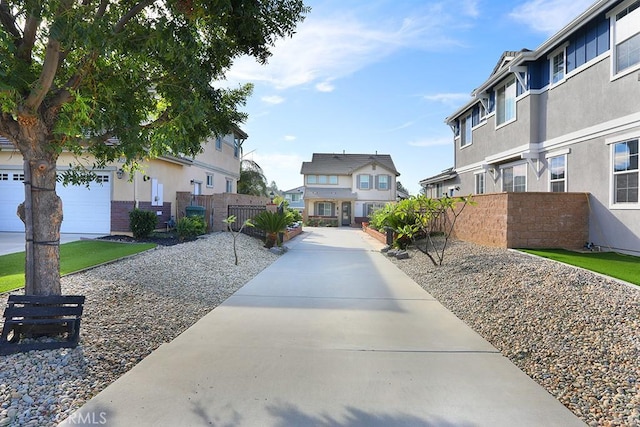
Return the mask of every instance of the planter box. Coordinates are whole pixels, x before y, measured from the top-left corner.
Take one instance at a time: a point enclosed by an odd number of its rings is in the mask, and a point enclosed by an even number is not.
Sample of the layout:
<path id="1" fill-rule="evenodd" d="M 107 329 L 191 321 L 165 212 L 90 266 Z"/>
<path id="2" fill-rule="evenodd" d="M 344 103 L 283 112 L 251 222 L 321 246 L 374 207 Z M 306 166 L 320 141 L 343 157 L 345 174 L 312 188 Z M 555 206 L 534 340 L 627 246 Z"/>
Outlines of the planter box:
<path id="1" fill-rule="evenodd" d="M 367 226 L 363 226 L 363 231 L 373 237 L 379 241 L 384 244 L 386 244 L 386 234 L 378 231 L 374 229 Z"/>

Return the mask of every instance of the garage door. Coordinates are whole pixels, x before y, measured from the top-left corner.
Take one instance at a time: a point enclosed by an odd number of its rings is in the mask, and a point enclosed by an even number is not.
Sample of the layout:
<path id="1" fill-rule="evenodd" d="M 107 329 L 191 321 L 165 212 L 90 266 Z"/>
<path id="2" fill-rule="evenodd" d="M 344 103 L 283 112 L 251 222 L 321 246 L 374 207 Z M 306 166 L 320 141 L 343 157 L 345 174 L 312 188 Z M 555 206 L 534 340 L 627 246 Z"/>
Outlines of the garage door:
<path id="1" fill-rule="evenodd" d="M 111 175 L 107 173 L 99 173 L 96 182 L 91 183 L 90 187 L 82 186 L 70 186 L 65 187 L 60 184 L 56 186 L 57 193 L 61 197 L 63 204 L 63 221 L 61 227 L 61 233 L 89 233 L 110 234 L 110 215 Z M 24 231 L 24 225 L 16 215 L 17 206 L 24 200 L 24 174 L 20 171 L 6 171 L 0 170 L 0 231 Z"/>

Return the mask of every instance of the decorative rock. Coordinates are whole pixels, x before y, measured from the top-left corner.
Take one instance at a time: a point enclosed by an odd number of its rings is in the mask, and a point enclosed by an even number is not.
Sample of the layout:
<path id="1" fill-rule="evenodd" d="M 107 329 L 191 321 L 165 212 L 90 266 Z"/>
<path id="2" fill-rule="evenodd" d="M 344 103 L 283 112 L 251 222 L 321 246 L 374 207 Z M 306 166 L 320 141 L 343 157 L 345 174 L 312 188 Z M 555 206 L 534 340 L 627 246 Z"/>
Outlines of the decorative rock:
<path id="1" fill-rule="evenodd" d="M 390 249 L 391 251 L 392 247 L 388 245 L 384 246 L 380 251 L 383 253 L 387 253 Z"/>
<path id="2" fill-rule="evenodd" d="M 409 259 L 410 256 L 409 255 L 407 251 L 403 250 L 397 252 L 395 257 L 399 260 Z"/>

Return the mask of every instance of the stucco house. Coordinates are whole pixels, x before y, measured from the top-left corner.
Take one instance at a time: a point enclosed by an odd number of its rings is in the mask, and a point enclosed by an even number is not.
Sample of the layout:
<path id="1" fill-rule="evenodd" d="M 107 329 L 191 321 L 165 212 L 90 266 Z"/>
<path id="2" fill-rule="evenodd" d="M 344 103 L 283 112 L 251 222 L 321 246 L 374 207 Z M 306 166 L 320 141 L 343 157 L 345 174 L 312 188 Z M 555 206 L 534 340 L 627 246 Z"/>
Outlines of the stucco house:
<path id="1" fill-rule="evenodd" d="M 640 0 L 602 0 L 597 2 L 535 50 L 508 51 L 503 54 L 488 79 L 471 92 L 471 100 L 445 119 L 454 134 L 454 167 L 421 181 L 425 193 L 430 196 L 523 192 L 557 192 L 584 193 L 588 204 L 588 239 L 596 245 L 634 254 L 640 254 L 640 218 L 638 148 L 640 137 Z M 538 227 L 544 222 L 539 217 Z"/>
<path id="2" fill-rule="evenodd" d="M 354 154 L 314 153 L 310 162 L 302 162 L 301 173 L 304 177 L 305 188 L 304 193 L 304 217 L 306 222 L 310 219 L 317 218 L 342 226 L 348 226 L 360 223 L 367 220 L 369 214 L 375 209 L 387 203 L 396 201 L 396 178 L 401 174 L 397 171 L 390 154 Z"/>
<path id="3" fill-rule="evenodd" d="M 56 190 L 63 203 L 63 217 L 61 233 L 90 233 L 103 234 L 127 232 L 129 228 L 129 211 L 136 207 L 157 212 L 159 228 L 172 217 L 179 218 L 181 213 L 176 210 L 176 193 L 189 192 L 194 195 L 203 195 L 236 192 L 240 169 L 241 145 L 248 135 L 236 127 L 231 133 L 222 137 L 212 137 L 203 144 L 203 151 L 195 157 L 175 156 L 163 156 L 142 162 L 142 171 L 130 176 L 122 170 L 121 163 L 116 162 L 101 170 L 96 171 L 97 181 L 90 184 L 88 189 L 84 186 L 64 186 L 58 183 Z M 8 140 L 0 137 L 0 231 L 24 232 L 24 225 L 16 214 L 17 207 L 24 199 L 23 157 Z M 92 165 L 91 159 L 79 159 L 65 152 L 60 155 L 57 163 L 59 172 L 65 170 L 69 164 L 80 162 L 86 165 Z"/>
<path id="4" fill-rule="evenodd" d="M 290 208 L 294 209 L 302 213 L 304 210 L 304 196 L 305 186 L 300 186 L 283 192 L 283 197 L 288 203 Z"/>

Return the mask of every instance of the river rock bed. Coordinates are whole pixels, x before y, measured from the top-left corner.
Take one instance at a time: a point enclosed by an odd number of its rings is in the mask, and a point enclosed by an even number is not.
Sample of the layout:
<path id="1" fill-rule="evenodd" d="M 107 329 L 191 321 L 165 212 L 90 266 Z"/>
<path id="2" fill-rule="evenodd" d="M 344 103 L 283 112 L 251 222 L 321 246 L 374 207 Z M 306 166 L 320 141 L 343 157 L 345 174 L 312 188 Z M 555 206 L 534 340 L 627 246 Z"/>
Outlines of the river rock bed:
<path id="1" fill-rule="evenodd" d="M 425 255 L 414 249 L 409 249 L 410 259 L 393 261 L 396 265 L 445 306 L 498 349 L 515 364 L 590 426 L 640 426 L 640 289 L 590 272 L 518 252 L 453 241 L 446 251 L 444 265 L 436 268 Z"/>
<path id="2" fill-rule="evenodd" d="M 234 265 L 232 233 L 215 233 L 185 244 L 157 248 L 114 263 L 62 278 L 62 294 L 80 294 L 86 296 L 79 346 L 74 349 L 46 350 L 0 356 L 0 426 L 54 426 L 164 343 L 170 341 L 222 302 L 252 278 L 278 258 L 263 247 L 259 240 L 243 235 L 237 237 L 239 265 Z M 0 295 L 0 308 L 6 304 L 7 295 Z"/>

